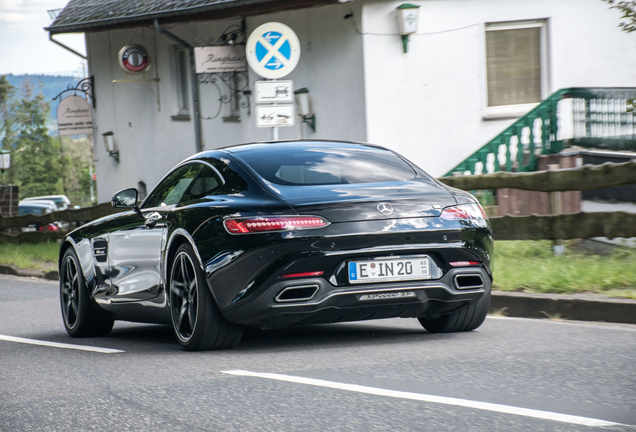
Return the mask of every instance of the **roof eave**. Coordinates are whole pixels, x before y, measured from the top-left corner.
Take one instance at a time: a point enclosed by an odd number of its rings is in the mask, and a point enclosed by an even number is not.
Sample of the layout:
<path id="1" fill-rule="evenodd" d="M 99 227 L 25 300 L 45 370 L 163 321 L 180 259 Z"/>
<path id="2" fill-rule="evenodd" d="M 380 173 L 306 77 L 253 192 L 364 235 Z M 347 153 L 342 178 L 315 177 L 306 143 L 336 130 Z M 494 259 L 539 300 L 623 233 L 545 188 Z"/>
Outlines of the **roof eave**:
<path id="1" fill-rule="evenodd" d="M 50 35 L 68 33 L 81 33 L 151 25 L 156 18 L 163 23 L 171 23 L 220 19 L 241 16 L 251 16 L 288 10 L 300 9 L 338 3 L 339 0 L 248 0 L 238 6 L 228 1 L 211 5 L 201 6 L 195 8 L 152 13 L 128 17 L 118 17 L 56 26 L 52 25 L 44 28 Z"/>

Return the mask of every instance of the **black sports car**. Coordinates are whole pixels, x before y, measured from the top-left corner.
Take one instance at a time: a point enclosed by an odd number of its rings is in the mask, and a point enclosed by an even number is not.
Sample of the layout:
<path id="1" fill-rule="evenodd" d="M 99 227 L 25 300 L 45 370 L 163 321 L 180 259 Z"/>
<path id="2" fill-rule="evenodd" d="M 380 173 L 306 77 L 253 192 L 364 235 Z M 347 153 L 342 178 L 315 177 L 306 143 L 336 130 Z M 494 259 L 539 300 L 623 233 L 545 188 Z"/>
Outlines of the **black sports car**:
<path id="1" fill-rule="evenodd" d="M 416 318 L 430 332 L 471 331 L 482 324 L 489 308 L 492 276 L 490 261 L 493 251 L 492 231 L 484 211 L 470 194 L 443 185 L 394 152 L 374 145 L 323 141 L 300 141 L 240 145 L 196 154 L 173 168 L 138 206 L 138 190 L 126 189 L 113 196 L 112 205 L 127 211 L 91 222 L 68 234 L 61 246 L 59 263 L 61 307 L 65 328 L 72 337 L 108 335 L 115 320 L 172 324 L 179 342 L 188 350 L 222 349 L 237 346 L 245 326 L 270 327 L 399 317 Z"/>

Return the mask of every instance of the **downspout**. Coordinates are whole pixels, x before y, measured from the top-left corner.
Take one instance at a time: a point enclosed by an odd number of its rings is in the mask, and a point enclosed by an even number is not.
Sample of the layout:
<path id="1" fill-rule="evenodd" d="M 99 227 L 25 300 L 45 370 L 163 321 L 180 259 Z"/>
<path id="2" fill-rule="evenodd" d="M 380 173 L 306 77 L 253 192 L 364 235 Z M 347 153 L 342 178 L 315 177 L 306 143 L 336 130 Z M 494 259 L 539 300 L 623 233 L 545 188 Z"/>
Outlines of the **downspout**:
<path id="1" fill-rule="evenodd" d="M 199 95 L 199 89 L 195 69 L 194 47 L 185 41 L 161 27 L 157 19 L 154 19 L 154 24 L 157 31 L 162 34 L 171 39 L 181 46 L 188 50 L 190 62 L 190 77 L 192 88 L 193 109 L 194 119 L 195 139 L 197 152 L 201 152 L 203 149 L 201 134 L 200 100 Z"/>
<path id="2" fill-rule="evenodd" d="M 61 47 L 74 54 L 84 59 L 85 60 L 87 60 L 87 57 L 78 52 L 64 44 L 54 39 L 53 38 L 53 34 L 49 33 L 49 39 L 50 41 L 55 43 Z"/>

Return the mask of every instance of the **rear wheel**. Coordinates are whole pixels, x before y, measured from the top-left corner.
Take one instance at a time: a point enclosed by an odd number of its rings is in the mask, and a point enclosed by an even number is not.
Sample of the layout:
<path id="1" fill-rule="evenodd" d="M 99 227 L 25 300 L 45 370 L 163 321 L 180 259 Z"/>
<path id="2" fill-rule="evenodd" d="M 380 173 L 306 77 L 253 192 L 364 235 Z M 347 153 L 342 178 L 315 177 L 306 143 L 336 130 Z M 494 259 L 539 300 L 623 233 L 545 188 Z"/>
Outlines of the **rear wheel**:
<path id="1" fill-rule="evenodd" d="M 418 319 L 422 326 L 430 333 L 443 333 L 454 332 L 471 331 L 477 328 L 484 322 L 490 306 L 491 294 L 489 290 L 478 302 L 469 304 L 469 306 L 458 309 L 438 317 L 420 317 Z"/>
<path id="2" fill-rule="evenodd" d="M 174 258 L 170 275 L 170 307 L 174 331 L 181 345 L 188 351 L 196 351 L 231 348 L 238 344 L 243 334 L 242 328 L 228 321 L 222 316 L 215 303 L 203 277 L 201 269 L 195 263 L 195 254 L 189 243 L 179 246 Z"/>
<path id="3" fill-rule="evenodd" d="M 77 256 L 73 248 L 69 248 L 63 255 L 60 276 L 60 300 L 63 319 L 67 333 L 73 337 L 84 337 L 105 336 L 109 334 L 115 321 L 106 317 L 97 308 L 90 297 Z"/>

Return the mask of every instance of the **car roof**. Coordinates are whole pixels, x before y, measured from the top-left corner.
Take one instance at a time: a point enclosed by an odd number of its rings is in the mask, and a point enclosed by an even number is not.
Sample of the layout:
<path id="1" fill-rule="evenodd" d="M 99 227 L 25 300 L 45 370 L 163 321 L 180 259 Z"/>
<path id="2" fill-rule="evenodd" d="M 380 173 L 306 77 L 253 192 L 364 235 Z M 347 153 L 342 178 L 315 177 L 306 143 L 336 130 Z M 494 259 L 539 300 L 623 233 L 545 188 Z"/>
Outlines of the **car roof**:
<path id="1" fill-rule="evenodd" d="M 50 200 L 24 200 L 19 202 L 19 205 L 36 205 L 42 207 L 51 207 L 57 210 L 57 206 L 55 202 Z"/>
<path id="2" fill-rule="evenodd" d="M 36 201 L 29 201 L 25 202 L 21 201 L 20 203 L 19 201 L 19 206 L 24 206 L 43 207 L 50 207 L 50 204 Z"/>
<path id="3" fill-rule="evenodd" d="M 362 148 L 384 150 L 389 150 L 384 147 L 372 144 L 358 142 L 354 142 L 330 140 L 289 140 L 285 141 L 257 142 L 242 144 L 228 146 L 217 149 L 218 150 L 230 153 L 239 153 L 247 151 L 264 150 L 270 148 L 297 148 L 308 147 L 335 148 Z"/>
<path id="4" fill-rule="evenodd" d="M 42 200 L 61 201 L 67 204 L 70 204 L 70 201 L 66 195 L 49 195 L 45 196 L 40 196 L 24 198 L 23 201 Z"/>

